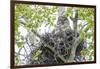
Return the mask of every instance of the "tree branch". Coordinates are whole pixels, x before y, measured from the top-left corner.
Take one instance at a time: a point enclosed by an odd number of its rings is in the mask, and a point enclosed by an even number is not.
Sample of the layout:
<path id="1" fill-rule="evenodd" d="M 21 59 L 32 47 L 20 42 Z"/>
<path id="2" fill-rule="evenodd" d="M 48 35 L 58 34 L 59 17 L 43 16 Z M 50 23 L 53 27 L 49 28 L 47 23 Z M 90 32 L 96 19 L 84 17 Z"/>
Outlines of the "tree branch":
<path id="1" fill-rule="evenodd" d="M 74 43 L 73 43 L 70 56 L 68 62 L 74 62 L 74 61 L 76 50 L 78 46 L 82 40 L 81 41 L 79 37 L 77 38 L 76 38 Z"/>
<path id="2" fill-rule="evenodd" d="M 75 7 L 73 10 L 73 17 L 71 17 L 71 18 L 73 22 L 74 27 L 73 25 L 74 29 L 75 35 L 74 37 L 75 41 L 72 46 L 71 52 L 68 62 L 74 62 L 75 55 L 77 47 L 81 41 L 79 36 L 78 38 L 77 35 L 77 28 L 78 16 L 78 11 Z"/>
<path id="3" fill-rule="evenodd" d="M 73 17 L 72 15 L 71 19 L 73 22 L 73 26 L 75 33 L 75 37 L 77 37 L 77 28 L 78 16 L 78 11 L 75 7 L 73 10 Z"/>

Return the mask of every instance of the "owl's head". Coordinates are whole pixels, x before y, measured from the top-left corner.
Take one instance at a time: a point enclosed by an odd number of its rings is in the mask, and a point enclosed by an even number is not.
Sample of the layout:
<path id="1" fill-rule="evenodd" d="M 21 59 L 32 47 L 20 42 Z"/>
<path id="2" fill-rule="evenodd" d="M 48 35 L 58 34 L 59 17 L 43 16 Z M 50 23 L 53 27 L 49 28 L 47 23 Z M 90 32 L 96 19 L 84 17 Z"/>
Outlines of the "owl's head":
<path id="1" fill-rule="evenodd" d="M 65 30 L 69 28 L 70 26 L 69 25 L 69 21 L 67 17 L 63 16 L 59 16 L 58 19 L 57 24 L 57 28 L 62 29 L 60 30 Z"/>

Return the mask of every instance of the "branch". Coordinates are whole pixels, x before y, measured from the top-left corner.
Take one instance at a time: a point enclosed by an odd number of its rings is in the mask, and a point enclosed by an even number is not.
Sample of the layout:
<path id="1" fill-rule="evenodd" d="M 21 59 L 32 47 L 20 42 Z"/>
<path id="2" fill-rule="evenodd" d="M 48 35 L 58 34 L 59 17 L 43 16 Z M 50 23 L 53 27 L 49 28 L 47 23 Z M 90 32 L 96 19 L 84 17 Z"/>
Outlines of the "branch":
<path id="1" fill-rule="evenodd" d="M 82 40 L 81 41 L 79 37 L 77 38 L 75 38 L 75 42 L 73 43 L 70 56 L 68 62 L 74 62 L 74 61 L 76 50 L 79 44 Z"/>
<path id="2" fill-rule="evenodd" d="M 81 31 L 84 27 L 88 25 L 88 23 L 87 23 L 85 24 L 84 24 L 80 30 Z"/>
<path id="3" fill-rule="evenodd" d="M 65 12 L 65 7 L 59 7 L 58 12 L 58 17 L 61 16 L 63 16 Z"/>
<path id="4" fill-rule="evenodd" d="M 28 42 L 27 36 L 25 39 L 26 39 L 26 42 L 32 53 L 32 50 L 30 46 L 31 46 Z"/>
<path id="5" fill-rule="evenodd" d="M 75 37 L 77 37 L 77 28 L 78 16 L 78 11 L 75 7 L 73 10 L 73 17 L 72 15 L 71 19 L 73 22 L 73 26 L 75 33 Z"/>

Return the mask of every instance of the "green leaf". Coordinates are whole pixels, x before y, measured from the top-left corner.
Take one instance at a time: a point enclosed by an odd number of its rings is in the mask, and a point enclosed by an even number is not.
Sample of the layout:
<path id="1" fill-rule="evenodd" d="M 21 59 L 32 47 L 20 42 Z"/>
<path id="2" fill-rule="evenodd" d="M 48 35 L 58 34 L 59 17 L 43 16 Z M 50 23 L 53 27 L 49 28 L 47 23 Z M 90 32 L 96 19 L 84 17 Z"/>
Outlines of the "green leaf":
<path id="1" fill-rule="evenodd" d="M 32 56 L 33 61 L 34 60 L 38 60 L 40 55 L 42 52 L 42 51 L 38 49 L 39 50 L 36 50 Z"/>
<path id="2" fill-rule="evenodd" d="M 82 41 L 85 37 L 85 33 L 86 32 L 82 31 L 80 33 L 80 38 Z"/>

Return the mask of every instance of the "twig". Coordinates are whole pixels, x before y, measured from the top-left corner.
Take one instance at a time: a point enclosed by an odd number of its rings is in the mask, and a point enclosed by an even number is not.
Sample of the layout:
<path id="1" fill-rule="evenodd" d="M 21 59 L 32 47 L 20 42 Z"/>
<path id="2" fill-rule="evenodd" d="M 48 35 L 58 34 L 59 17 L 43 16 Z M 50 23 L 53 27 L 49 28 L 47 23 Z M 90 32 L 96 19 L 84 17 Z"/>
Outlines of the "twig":
<path id="1" fill-rule="evenodd" d="M 32 49 L 30 47 L 31 46 L 28 42 L 27 37 L 26 36 L 26 42 L 29 47 L 31 51 L 32 53 Z"/>
<path id="2" fill-rule="evenodd" d="M 81 31 L 86 25 L 88 25 L 88 23 L 82 26 L 83 27 L 79 30 Z"/>

